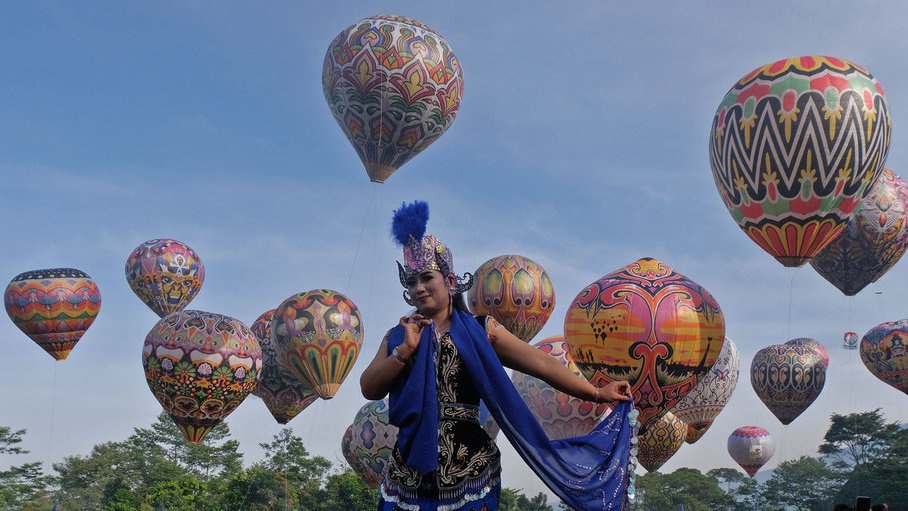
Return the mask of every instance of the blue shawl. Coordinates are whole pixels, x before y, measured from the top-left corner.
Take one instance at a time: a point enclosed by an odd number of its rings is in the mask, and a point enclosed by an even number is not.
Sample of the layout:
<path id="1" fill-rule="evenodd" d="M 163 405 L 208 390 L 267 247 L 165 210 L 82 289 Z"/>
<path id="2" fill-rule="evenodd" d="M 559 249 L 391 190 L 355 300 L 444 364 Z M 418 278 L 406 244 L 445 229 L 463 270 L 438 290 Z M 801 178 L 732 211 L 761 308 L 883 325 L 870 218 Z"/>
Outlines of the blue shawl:
<path id="1" fill-rule="evenodd" d="M 587 435 L 563 440 L 550 440 L 517 391 L 497 356 L 483 327 L 467 312 L 455 309 L 451 321 L 450 332 L 469 376 L 492 415 L 514 448 L 547 486 L 565 503 L 577 510 L 623 511 L 627 502 L 629 478 L 634 470 L 631 461 L 631 440 L 635 434 L 629 414 L 633 409 L 633 402 L 622 402 Z M 424 330 L 411 366 L 390 394 L 390 422 L 399 428 L 397 447 L 406 463 L 424 475 L 438 468 L 438 404 L 436 387 L 434 325 Z M 402 343 L 404 335 L 403 327 L 397 326 L 389 333 L 388 352 Z"/>

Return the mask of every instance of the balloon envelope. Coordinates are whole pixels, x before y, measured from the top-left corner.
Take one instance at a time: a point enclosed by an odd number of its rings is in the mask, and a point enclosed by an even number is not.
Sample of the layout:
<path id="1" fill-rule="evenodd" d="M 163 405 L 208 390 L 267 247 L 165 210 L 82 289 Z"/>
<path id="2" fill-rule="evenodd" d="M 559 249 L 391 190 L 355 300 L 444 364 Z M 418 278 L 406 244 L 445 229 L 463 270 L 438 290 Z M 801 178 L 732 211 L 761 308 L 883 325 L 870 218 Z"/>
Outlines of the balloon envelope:
<path id="1" fill-rule="evenodd" d="M 755 426 L 743 426 L 733 431 L 727 440 L 727 450 L 731 456 L 752 478 L 759 470 L 774 454 L 774 442 L 766 429 Z"/>
<path id="2" fill-rule="evenodd" d="M 860 336 L 855 332 L 849 332 L 851 331 L 843 333 L 843 347 L 846 349 L 854 350 L 858 348 L 858 341 L 860 340 Z"/>
<path id="3" fill-rule="evenodd" d="M 142 361 L 148 387 L 190 443 L 198 443 L 239 405 L 256 386 L 262 364 L 262 353 L 257 339 L 248 327 L 236 319 L 219 314 L 193 310 L 173 312 L 159 320 L 146 337 L 142 352 Z"/>
<path id="4" fill-rule="evenodd" d="M 908 223 L 905 218 L 908 205 L 908 184 L 888 169 L 884 169 L 883 173 L 863 199 L 859 210 L 847 224 L 843 232 L 810 260 L 811 266 L 824 278 L 848 296 L 853 296 L 871 283 L 876 281 L 898 262 L 908 246 Z"/>
<path id="5" fill-rule="evenodd" d="M 714 180 L 724 204 L 741 229 L 758 245 L 785 266 L 801 266 L 820 251 L 843 230 L 863 197 L 882 172 L 889 149 L 891 122 L 884 92 L 871 74 L 856 64 L 832 57 L 807 56 L 777 61 L 754 70 L 743 77 L 730 89 L 718 107 L 712 123 L 709 145 L 709 156 Z"/>
<path id="6" fill-rule="evenodd" d="M 339 292 L 325 289 L 316 289 L 289 297 L 276 309 L 272 324 L 272 333 L 280 363 L 295 379 L 311 388 L 320 398 L 329 399 L 333 397 L 354 365 L 362 345 L 363 325 L 359 310 L 351 300 Z"/>
<path id="7" fill-rule="evenodd" d="M 459 62 L 447 41 L 423 23 L 404 17 L 387 15 L 377 15 L 359 21 L 341 32 L 330 44 L 324 59 L 322 81 L 324 95 L 335 120 L 358 154 L 371 181 L 382 182 L 400 167 L 439 138 L 452 124 L 460 107 L 463 90 L 463 73 Z"/>
<path id="8" fill-rule="evenodd" d="M 285 424 L 319 398 L 314 391 L 303 383 L 295 380 L 281 364 L 271 336 L 271 326 L 275 309 L 271 309 L 259 316 L 250 328 L 257 338 L 262 350 L 262 366 L 261 377 L 254 389 L 253 393 L 264 401 L 265 405 L 278 423 Z"/>
<path id="9" fill-rule="evenodd" d="M 515 371 L 512 376 L 512 380 L 521 397 L 542 426 L 550 439 L 555 440 L 585 435 L 590 432 L 604 415 L 610 411 L 608 404 L 598 404 L 576 398 L 555 389 L 545 382 L 534 377 Z M 534 343 L 534 347 L 558 359 L 560 363 L 576 374 L 579 379 L 584 377 L 570 357 L 567 344 L 562 336 L 553 336 Z"/>
<path id="10" fill-rule="evenodd" d="M 550 316 L 555 304 L 554 288 L 548 275 L 542 267 L 531 259 L 518 255 L 503 255 L 491 259 L 482 264 L 474 273 L 475 283 L 468 291 L 467 300 L 471 312 L 478 316 L 492 316 L 517 337 L 528 343 L 542 329 Z"/>
<path id="11" fill-rule="evenodd" d="M 787 343 L 764 347 L 754 355 L 751 366 L 751 384 L 760 399 L 783 424 L 789 424 L 812 404 L 824 387 L 826 367 L 819 353 L 807 347 Z"/>
<path id="12" fill-rule="evenodd" d="M 860 357 L 867 368 L 875 377 L 908 395 L 908 351 L 906 351 L 906 340 L 908 340 L 908 318 L 892 322 L 885 322 L 869 330 L 862 338 L 860 344 Z"/>
<path id="13" fill-rule="evenodd" d="M 99 288 L 89 275 L 80 270 L 68 268 L 58 268 L 25 272 L 14 277 L 5 290 L 4 300 L 6 311 L 16 326 L 56 360 L 64 360 L 94 321 L 100 309 L 101 299 Z"/>
<path id="14" fill-rule="evenodd" d="M 342 442 L 342 451 L 346 460 L 358 475 L 372 488 L 377 488 L 385 474 L 391 459 L 391 455 L 397 439 L 398 428 L 390 423 L 388 399 L 369 402 L 360 408 L 354 418 L 353 423 L 350 427 L 350 439 L 344 438 Z"/>
<path id="15" fill-rule="evenodd" d="M 630 382 L 636 409 L 640 411 L 640 425 L 645 429 L 649 420 L 660 415 L 675 405 L 679 399 L 695 386 L 697 377 L 707 372 L 719 356 L 725 335 L 725 321 L 719 305 L 705 289 L 661 262 L 647 257 L 603 277 L 580 292 L 570 305 L 565 320 L 564 330 L 572 359 L 590 381 L 599 386 L 615 380 L 626 380 Z"/>
<path id="16" fill-rule="evenodd" d="M 138 246 L 128 257 L 125 267 L 126 279 L 135 294 L 160 317 L 184 309 L 200 291 L 205 277 L 204 266 L 198 256 L 188 245 L 176 240 L 163 238 L 149 240 Z"/>
<path id="17" fill-rule="evenodd" d="M 707 373 L 699 378 L 694 389 L 680 399 L 671 410 L 674 415 L 685 423 L 688 429 L 684 439 L 689 443 L 695 443 L 707 430 L 728 402 L 737 384 L 739 375 L 739 355 L 737 347 L 732 340 L 726 337 L 719 356 Z"/>
<path id="18" fill-rule="evenodd" d="M 829 355 L 827 350 L 819 342 L 814 339 L 804 337 L 806 338 L 798 338 L 787 341 L 786 344 L 800 346 L 813 350 L 820 356 L 824 365 L 828 370 L 829 362 Z"/>
<path id="19" fill-rule="evenodd" d="M 687 425 L 671 413 L 667 412 L 660 417 L 651 421 L 649 425 L 638 437 L 638 451 L 637 458 L 639 463 L 650 472 L 655 472 L 666 462 L 683 446 Z"/>

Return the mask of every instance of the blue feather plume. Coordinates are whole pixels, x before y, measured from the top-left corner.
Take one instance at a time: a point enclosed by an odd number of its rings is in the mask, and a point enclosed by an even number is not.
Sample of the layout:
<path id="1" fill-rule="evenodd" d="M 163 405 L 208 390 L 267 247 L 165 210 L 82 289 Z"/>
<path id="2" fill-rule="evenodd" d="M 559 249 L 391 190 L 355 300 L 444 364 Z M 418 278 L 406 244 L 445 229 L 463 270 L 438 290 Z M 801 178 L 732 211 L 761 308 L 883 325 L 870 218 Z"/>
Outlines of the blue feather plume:
<path id="1" fill-rule="evenodd" d="M 414 201 L 409 204 L 403 203 L 401 207 L 394 211 L 391 233 L 393 238 L 399 245 L 403 246 L 409 243 L 411 239 L 420 240 L 425 233 L 426 227 L 429 217 L 429 208 L 427 203 L 423 201 Z"/>

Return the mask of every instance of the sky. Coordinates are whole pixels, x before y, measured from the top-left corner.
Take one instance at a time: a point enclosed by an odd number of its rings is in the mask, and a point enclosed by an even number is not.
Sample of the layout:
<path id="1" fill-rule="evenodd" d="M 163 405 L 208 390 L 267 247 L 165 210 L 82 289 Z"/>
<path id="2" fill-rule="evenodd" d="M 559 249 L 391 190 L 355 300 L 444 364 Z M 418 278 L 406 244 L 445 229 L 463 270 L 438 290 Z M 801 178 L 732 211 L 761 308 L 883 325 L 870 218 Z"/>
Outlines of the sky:
<path id="1" fill-rule="evenodd" d="M 0 321 L 5 379 L 0 391 L 0 426 L 26 430 L 24 456 L 0 457 L 0 469 L 35 460 L 49 465 L 71 455 L 87 455 L 95 444 L 123 439 L 154 422 L 161 409 L 144 380 L 140 348 L 158 317 L 133 294 L 125 279 L 124 263 L 133 249 L 150 238 L 175 238 L 193 247 L 206 267 L 206 282 L 188 308 L 219 313 L 250 323 L 295 293 L 321 288 L 338 290 L 358 304 L 366 333 L 360 357 L 335 398 L 316 402 L 288 424 L 312 453 L 342 464 L 341 435 L 364 403 L 357 381 L 387 329 L 405 312 L 395 262 L 401 255 L 388 236 L 391 212 L 404 201 L 426 200 L 432 209 L 428 229 L 452 248 L 458 273 L 471 271 L 498 254 L 521 254 L 544 266 L 556 289 L 556 309 L 537 339 L 561 334 L 568 305 L 585 286 L 642 257 L 654 257 L 703 286 L 720 303 L 730 337 L 740 350 L 742 377 L 728 405 L 700 442 L 684 446 L 660 469 L 737 467 L 726 451 L 727 436 L 740 425 L 762 425 L 775 438 L 776 454 L 765 468 L 816 453 L 832 415 L 880 409 L 887 420 L 908 422 L 908 397 L 872 376 L 855 352 L 842 349 L 842 335 L 908 316 L 908 263 L 902 262 L 854 297 L 846 297 L 809 267 L 785 268 L 746 237 L 723 206 L 710 172 L 707 144 L 712 116 L 728 88 L 750 70 L 789 56 L 828 55 L 856 62 L 873 74 L 887 94 L 893 129 L 887 167 L 897 174 L 905 167 L 908 106 L 906 7 L 896 2 L 799 1 L 731 2 L 522 2 L 519 10 L 497 2 L 364 2 L 42 1 L 9 3 L 0 19 L 0 98 L 0 195 L 6 214 L 0 218 L 0 279 L 43 268 L 74 267 L 91 274 L 103 294 L 100 315 L 65 362 L 56 362 L 8 321 Z M 381 184 L 370 182 L 358 158 L 331 116 L 321 89 L 321 67 L 329 42 L 348 25 L 374 14 L 398 14 L 422 21 L 449 40 L 464 69 L 464 98 L 455 123 L 440 139 Z M 826 385 L 818 399 L 790 425 L 783 426 L 758 399 L 747 377 L 754 352 L 799 336 L 817 339 L 831 354 Z M 260 445 L 281 431 L 261 400 L 251 395 L 226 421 L 248 464 L 262 457 Z M 545 489 L 502 438 L 504 485 L 533 495 Z"/>

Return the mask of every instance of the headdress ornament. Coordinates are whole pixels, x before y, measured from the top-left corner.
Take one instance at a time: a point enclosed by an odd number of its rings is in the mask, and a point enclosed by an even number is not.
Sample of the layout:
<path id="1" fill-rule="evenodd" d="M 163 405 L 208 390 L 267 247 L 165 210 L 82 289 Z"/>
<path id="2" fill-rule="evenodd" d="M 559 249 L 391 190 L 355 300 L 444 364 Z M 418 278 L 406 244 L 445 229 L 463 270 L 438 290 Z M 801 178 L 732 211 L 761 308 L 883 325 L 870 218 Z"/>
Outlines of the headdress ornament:
<path id="1" fill-rule="evenodd" d="M 431 235 L 425 235 L 429 214 L 428 203 L 421 201 L 415 201 L 409 204 L 403 203 L 400 208 L 394 211 L 391 233 L 393 238 L 403 248 L 404 262 L 402 266 L 398 261 L 399 276 L 401 285 L 406 287 L 407 277 L 429 270 L 437 270 L 445 276 L 450 275 L 455 275 L 456 283 L 452 290 L 452 295 L 467 291 L 472 286 L 473 276 L 469 273 L 465 273 L 463 277 L 458 277 L 453 270 L 453 255 L 446 245 L 442 241 Z M 410 302 L 405 292 L 405 300 Z"/>

